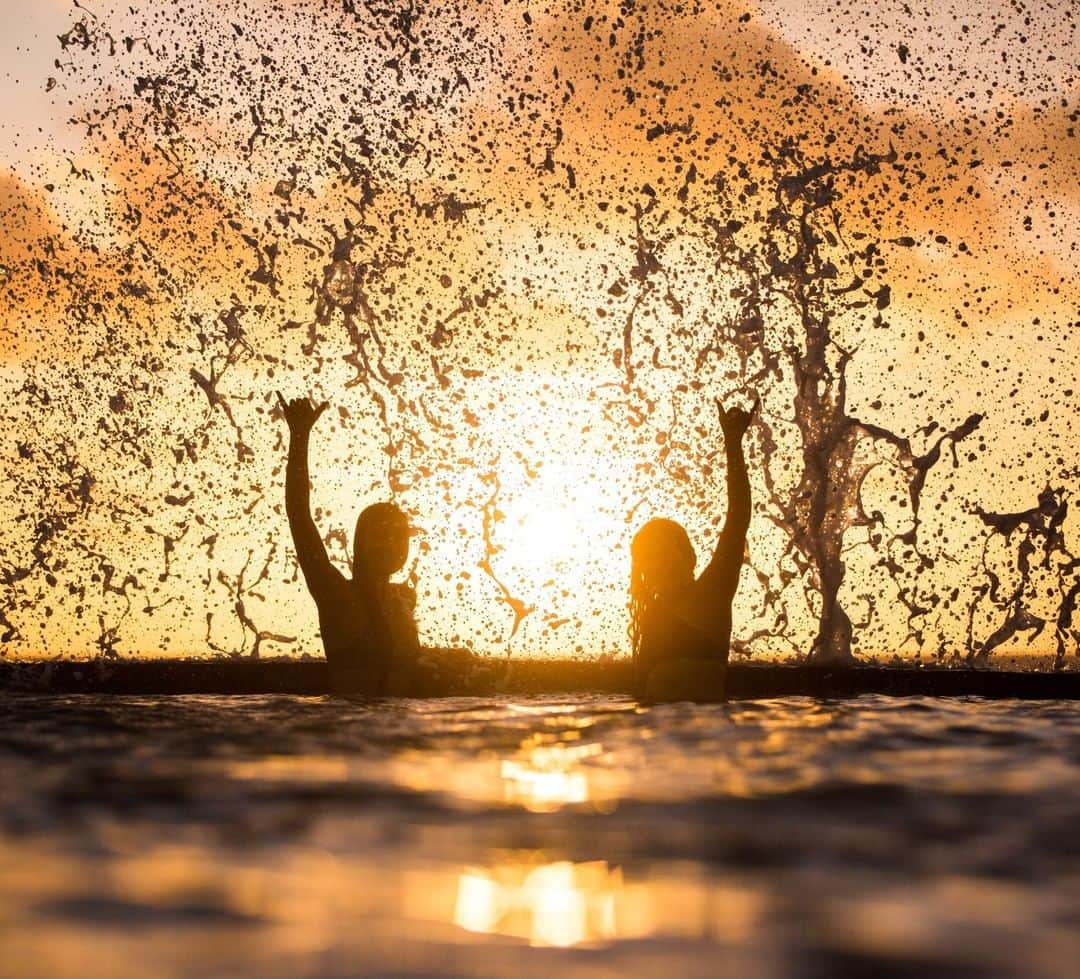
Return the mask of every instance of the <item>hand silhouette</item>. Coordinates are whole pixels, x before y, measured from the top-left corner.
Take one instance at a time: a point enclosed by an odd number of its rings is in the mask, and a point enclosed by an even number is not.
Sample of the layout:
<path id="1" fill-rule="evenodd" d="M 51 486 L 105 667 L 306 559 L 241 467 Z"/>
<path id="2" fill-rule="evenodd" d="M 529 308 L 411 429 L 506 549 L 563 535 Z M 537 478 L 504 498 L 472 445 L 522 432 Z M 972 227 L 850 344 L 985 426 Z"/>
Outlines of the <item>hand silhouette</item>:
<path id="1" fill-rule="evenodd" d="M 328 408 L 328 402 L 323 402 L 317 406 L 312 405 L 308 397 L 296 398 L 286 401 L 281 394 L 277 392 L 278 403 L 292 434 L 304 434 L 309 432 L 323 412 Z"/>
<path id="2" fill-rule="evenodd" d="M 726 410 L 718 398 L 716 402 L 720 415 L 720 422 L 726 438 L 741 440 L 760 407 L 760 397 L 755 395 L 753 403 L 749 410 L 736 406 Z"/>

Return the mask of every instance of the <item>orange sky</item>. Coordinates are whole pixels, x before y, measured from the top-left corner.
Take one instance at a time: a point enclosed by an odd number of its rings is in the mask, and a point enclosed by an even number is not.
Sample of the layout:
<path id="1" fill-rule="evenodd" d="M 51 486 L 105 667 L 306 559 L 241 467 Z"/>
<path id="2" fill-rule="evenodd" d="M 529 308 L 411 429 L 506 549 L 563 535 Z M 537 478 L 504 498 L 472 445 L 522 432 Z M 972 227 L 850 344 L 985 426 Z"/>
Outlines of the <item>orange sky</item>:
<path id="1" fill-rule="evenodd" d="M 963 593 L 920 619 L 925 644 L 964 649 L 986 533 L 975 509 L 1028 510 L 1045 484 L 1074 488 L 1080 211 L 1075 14 L 1072 5 L 855 3 L 841 14 L 828 3 L 532 5 L 424 4 L 414 24 L 350 14 L 335 1 L 190 5 L 183 18 L 168 8 L 41 3 L 11 16 L 0 96 L 4 126 L 0 297 L 7 475 L 1 483 L 9 655 L 93 650 L 102 640 L 124 652 L 250 651 L 258 630 L 295 637 L 294 643 L 261 642 L 262 653 L 318 652 L 314 615 L 297 577 L 282 511 L 284 424 L 271 414 L 273 390 L 326 397 L 335 407 L 317 432 L 314 499 L 334 557 L 343 561 L 355 513 L 392 490 L 423 531 L 414 552 L 422 639 L 498 652 L 624 651 L 628 536 L 652 514 L 680 518 L 703 554 L 723 517 L 722 449 L 711 400 L 745 392 L 748 368 L 730 346 L 697 356 L 733 310 L 730 281 L 702 230 L 718 212 L 711 181 L 744 182 L 741 241 L 765 223 L 771 170 L 762 155 L 788 141 L 811 163 L 895 148 L 898 164 L 840 188 L 843 243 L 877 240 L 892 301 L 881 327 L 860 311 L 836 317 L 834 336 L 850 351 L 849 412 L 910 437 L 917 453 L 933 442 L 916 431 L 932 419 L 951 429 L 974 411 L 986 414 L 978 438 L 928 476 L 921 533 L 936 562 L 919 577 L 920 596 Z M 755 476 L 758 508 L 735 626 L 759 650 L 800 651 L 812 633 L 814 601 L 770 516 L 764 485 L 798 464 L 789 390 L 778 375 L 761 394 L 780 449 Z M 908 636 L 864 530 L 853 531 L 845 600 L 855 621 L 878 600 L 856 641 L 860 651 L 891 651 Z M 899 474 L 886 451 L 865 490 L 895 534 L 908 526 Z M 324 301 L 334 242 L 348 237 L 353 317 Z M 501 585 L 534 609 L 511 640 L 512 612 L 484 570 L 483 520 L 498 511 L 489 557 Z M 768 583 L 783 582 L 788 635 L 776 636 Z M 992 540 L 989 554 L 1002 575 L 1014 566 L 1017 541 Z M 971 622 L 977 639 L 991 632 L 1002 616 L 983 602 Z M 770 311 L 769 337 L 792 329 L 781 304 Z M 56 38 L 84 17 L 88 31 L 63 48 Z M 632 309 L 632 382 L 621 350 Z M 637 276 L 644 252 L 658 259 L 657 270 Z"/>

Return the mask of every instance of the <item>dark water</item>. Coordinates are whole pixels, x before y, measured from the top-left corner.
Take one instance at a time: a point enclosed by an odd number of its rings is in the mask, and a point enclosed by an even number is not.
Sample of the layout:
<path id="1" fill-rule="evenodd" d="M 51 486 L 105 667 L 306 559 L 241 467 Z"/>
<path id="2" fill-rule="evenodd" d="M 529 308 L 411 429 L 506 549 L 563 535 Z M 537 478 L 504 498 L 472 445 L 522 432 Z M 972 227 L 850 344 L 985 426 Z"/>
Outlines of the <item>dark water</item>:
<path id="1" fill-rule="evenodd" d="M 0 974 L 13 977 L 420 976 L 1067 976 L 1080 956 L 1080 720 L 1073 704 L 867 698 L 831 704 L 799 699 L 645 709 L 622 697 L 351 703 L 316 698 L 121 698 L 4 696 L 0 755 Z"/>

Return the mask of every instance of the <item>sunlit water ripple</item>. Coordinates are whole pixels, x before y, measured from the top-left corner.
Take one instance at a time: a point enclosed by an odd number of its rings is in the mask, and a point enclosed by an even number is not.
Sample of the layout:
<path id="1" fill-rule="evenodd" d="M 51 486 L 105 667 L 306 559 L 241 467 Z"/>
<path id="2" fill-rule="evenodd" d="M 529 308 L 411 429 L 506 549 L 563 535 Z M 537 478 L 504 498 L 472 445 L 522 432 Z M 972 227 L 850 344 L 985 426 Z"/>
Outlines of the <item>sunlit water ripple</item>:
<path id="1" fill-rule="evenodd" d="M 749 977 L 899 975 L 1065 976 L 1080 956 L 1080 723 L 1073 704 L 877 698 L 825 703 L 799 698 L 708 706 L 640 707 L 629 699 L 606 697 L 369 702 L 285 697 L 70 698 L 4 695 L 0 743 L 0 976 L 278 976 L 737 975 Z"/>

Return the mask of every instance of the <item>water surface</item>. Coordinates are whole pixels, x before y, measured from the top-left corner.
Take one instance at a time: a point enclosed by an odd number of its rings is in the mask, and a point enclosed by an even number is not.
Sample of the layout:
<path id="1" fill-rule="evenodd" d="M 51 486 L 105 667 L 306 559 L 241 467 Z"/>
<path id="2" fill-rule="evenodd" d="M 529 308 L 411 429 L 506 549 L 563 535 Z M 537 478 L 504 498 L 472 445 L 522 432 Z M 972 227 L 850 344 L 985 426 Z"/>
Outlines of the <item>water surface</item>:
<path id="1" fill-rule="evenodd" d="M 1080 954 L 1080 725 L 1075 704 L 863 697 L 834 704 L 796 698 L 706 706 L 643 707 L 620 697 L 353 702 L 295 697 L 52 697 L 0 695 L 0 935 L 0 976 L 140 977 L 532 976 L 711 975 L 823 977 L 901 975 L 1064 976 Z"/>

